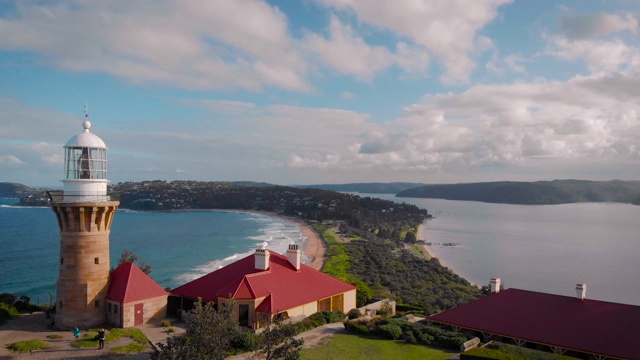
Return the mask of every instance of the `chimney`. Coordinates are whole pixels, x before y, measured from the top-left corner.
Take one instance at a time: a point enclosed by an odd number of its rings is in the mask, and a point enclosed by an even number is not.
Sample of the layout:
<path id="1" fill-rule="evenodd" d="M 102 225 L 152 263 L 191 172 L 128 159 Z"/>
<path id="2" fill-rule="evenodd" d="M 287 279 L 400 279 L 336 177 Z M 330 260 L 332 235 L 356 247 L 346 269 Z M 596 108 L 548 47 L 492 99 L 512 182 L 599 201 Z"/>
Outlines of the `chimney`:
<path id="1" fill-rule="evenodd" d="M 499 278 L 491 278 L 490 285 L 490 292 L 493 293 L 499 293 L 500 291 L 501 283 L 501 279 Z"/>
<path id="2" fill-rule="evenodd" d="M 294 244 L 290 244 L 288 249 L 286 253 L 287 257 L 287 258 L 290 263 L 296 270 L 300 270 L 301 258 L 301 252 L 299 249 L 298 245 Z"/>
<path id="3" fill-rule="evenodd" d="M 254 255 L 255 261 L 255 269 L 260 270 L 268 270 L 269 268 L 269 263 L 270 253 L 268 250 L 264 249 L 256 249 L 256 251 Z"/>
<path id="4" fill-rule="evenodd" d="M 576 284 L 576 297 L 581 300 L 584 300 L 586 297 L 586 293 L 587 287 L 586 283 L 578 283 L 580 284 Z"/>

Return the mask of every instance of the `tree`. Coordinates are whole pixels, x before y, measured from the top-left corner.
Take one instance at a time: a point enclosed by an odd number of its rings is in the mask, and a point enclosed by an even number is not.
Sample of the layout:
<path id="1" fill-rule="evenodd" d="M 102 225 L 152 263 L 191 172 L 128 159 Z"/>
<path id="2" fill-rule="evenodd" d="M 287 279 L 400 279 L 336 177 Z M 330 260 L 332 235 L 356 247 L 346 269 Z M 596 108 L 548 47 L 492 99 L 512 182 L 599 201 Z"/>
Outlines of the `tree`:
<path id="1" fill-rule="evenodd" d="M 233 311 L 234 303 L 228 303 L 217 310 L 212 302 L 205 303 L 200 299 L 186 315 L 186 334 L 182 336 L 169 336 L 166 344 L 158 343 L 158 347 L 150 357 L 154 360 L 196 360 L 203 359 L 222 360 L 227 356 L 231 346 L 231 342 L 239 335 L 239 328 Z"/>
<path id="2" fill-rule="evenodd" d="M 149 275 L 151 272 L 151 266 L 144 260 L 140 260 L 137 255 L 128 249 L 124 249 L 118 262 L 118 266 L 126 262 L 136 263 L 136 264 L 145 274 Z"/>
<path id="3" fill-rule="evenodd" d="M 287 360 L 296 360 L 300 358 L 300 349 L 304 343 L 304 339 L 295 339 L 296 331 L 295 327 L 291 324 L 287 323 L 283 320 L 278 319 L 275 323 L 265 328 L 261 335 L 261 347 L 258 353 L 264 354 L 266 360 L 282 359 Z"/>
<path id="4" fill-rule="evenodd" d="M 404 241 L 407 243 L 416 243 L 417 240 L 415 232 L 411 231 L 410 231 L 406 233 Z"/>

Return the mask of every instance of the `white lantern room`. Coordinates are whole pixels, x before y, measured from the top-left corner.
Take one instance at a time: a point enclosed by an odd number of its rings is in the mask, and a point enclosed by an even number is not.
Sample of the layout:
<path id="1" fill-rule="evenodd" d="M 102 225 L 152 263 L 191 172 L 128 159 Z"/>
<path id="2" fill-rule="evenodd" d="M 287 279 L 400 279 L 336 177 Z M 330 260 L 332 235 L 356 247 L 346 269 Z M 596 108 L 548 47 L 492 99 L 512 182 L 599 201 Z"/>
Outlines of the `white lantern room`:
<path id="1" fill-rule="evenodd" d="M 107 191 L 107 156 L 106 152 L 107 148 L 104 142 L 97 136 L 90 132 L 91 124 L 87 117 L 83 124 L 84 131 L 68 140 L 64 148 L 64 178 L 63 182 L 64 202 L 73 202 L 104 201 L 108 200 Z"/>

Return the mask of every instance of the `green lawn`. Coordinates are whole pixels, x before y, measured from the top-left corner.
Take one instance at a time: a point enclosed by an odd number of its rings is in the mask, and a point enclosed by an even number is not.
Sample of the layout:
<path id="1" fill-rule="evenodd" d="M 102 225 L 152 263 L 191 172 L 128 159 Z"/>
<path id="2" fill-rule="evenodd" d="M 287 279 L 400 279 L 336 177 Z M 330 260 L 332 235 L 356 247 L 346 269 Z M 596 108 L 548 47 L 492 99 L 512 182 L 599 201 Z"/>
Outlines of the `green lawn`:
<path id="1" fill-rule="evenodd" d="M 328 345 L 309 349 L 301 350 L 301 360 L 309 360 L 352 359 L 404 359 L 408 360 L 412 359 L 443 360 L 454 356 L 455 352 L 427 347 L 423 345 L 414 345 L 392 340 L 385 340 L 374 337 L 368 337 L 351 334 L 336 334 L 331 337 Z"/>

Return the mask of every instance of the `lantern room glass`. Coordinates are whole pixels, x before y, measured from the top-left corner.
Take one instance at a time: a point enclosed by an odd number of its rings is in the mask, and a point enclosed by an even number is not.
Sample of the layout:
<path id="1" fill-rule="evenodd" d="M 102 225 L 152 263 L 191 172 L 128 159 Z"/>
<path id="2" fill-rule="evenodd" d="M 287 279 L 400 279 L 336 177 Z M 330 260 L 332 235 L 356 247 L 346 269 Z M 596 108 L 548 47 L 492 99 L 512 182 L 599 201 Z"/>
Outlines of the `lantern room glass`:
<path id="1" fill-rule="evenodd" d="M 107 168 L 106 149 L 81 147 L 70 147 L 65 149 L 65 179 L 98 179 L 107 180 Z"/>

